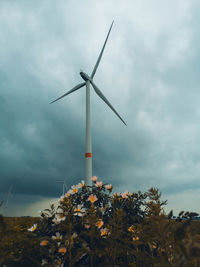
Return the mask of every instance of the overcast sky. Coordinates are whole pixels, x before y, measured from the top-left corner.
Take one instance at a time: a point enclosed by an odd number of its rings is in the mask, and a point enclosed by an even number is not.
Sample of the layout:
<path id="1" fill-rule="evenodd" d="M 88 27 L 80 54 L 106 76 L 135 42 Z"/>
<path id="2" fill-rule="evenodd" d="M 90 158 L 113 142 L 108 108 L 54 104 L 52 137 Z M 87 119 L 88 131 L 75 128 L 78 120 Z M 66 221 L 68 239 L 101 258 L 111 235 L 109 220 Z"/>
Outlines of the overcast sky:
<path id="1" fill-rule="evenodd" d="M 200 212 L 200 74 L 200 3 L 196 0 L 170 0 L 166 1 L 154 0 L 95 1 L 53 0 L 34 1 L 20 0 L 1 0 L 0 7 L 0 200 L 6 199 L 10 186 L 12 187 L 7 209 L 0 209 L 5 216 L 39 216 L 38 211 L 49 207 L 51 203 L 55 203 L 62 194 L 62 185 L 55 181 L 65 178 L 68 188 L 85 179 L 85 127 L 86 91 L 84 87 L 53 104 L 49 103 L 83 81 L 79 74 L 81 69 L 90 75 L 96 62 L 111 23 L 114 18 L 113 27 L 100 64 L 94 79 L 95 83 L 127 124 L 126 127 L 122 122 L 91 88 L 91 127 L 93 160 L 92 165 L 92 174 L 105 183 L 111 183 L 114 188 L 113 192 L 136 192 L 140 189 L 143 194 L 151 187 L 159 188 L 162 195 L 160 199 L 169 201 L 163 209 L 168 213 L 172 208 L 175 216 L 182 210 Z"/>

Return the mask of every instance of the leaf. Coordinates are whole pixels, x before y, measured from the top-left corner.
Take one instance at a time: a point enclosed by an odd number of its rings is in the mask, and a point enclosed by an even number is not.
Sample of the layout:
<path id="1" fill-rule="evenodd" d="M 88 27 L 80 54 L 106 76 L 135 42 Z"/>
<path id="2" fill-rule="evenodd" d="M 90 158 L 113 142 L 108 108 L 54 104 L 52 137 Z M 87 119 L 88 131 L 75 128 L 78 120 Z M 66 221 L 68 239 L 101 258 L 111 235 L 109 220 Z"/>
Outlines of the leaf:
<path id="1" fill-rule="evenodd" d="M 189 217 L 195 217 L 199 215 L 198 213 L 192 212 L 189 214 Z"/>
<path id="2" fill-rule="evenodd" d="M 185 212 L 183 211 L 182 210 L 179 214 L 179 217 Z"/>

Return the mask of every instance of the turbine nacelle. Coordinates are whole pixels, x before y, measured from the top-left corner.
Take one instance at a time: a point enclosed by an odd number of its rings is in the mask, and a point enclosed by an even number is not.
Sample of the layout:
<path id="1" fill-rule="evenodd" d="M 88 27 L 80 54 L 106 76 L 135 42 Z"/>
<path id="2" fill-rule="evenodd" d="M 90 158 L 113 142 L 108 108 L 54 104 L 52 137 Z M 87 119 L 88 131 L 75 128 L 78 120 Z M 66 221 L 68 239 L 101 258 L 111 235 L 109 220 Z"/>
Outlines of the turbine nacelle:
<path id="1" fill-rule="evenodd" d="M 87 81 L 87 80 L 91 81 L 91 79 L 85 72 L 81 71 L 80 74 L 80 75 L 83 79 L 83 80 Z"/>

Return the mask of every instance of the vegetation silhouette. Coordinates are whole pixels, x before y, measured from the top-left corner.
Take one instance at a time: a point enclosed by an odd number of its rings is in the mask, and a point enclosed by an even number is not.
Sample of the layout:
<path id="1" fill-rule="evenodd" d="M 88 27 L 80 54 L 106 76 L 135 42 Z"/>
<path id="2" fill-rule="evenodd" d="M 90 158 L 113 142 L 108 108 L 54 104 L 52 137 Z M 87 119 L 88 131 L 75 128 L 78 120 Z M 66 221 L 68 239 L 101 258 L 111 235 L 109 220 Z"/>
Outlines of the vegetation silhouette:
<path id="1" fill-rule="evenodd" d="M 112 186 L 97 181 L 97 176 L 93 181 L 93 186 L 85 186 L 84 182 L 72 187 L 61 199 L 57 208 L 52 204 L 49 209 L 45 209 L 41 214 L 41 218 L 21 218 L 21 222 L 17 224 L 12 221 L 5 221 L 2 215 L 0 217 L 0 232 L 2 241 L 0 247 L 0 266 L 39 266 L 63 266 L 61 267 L 72 266 L 78 267 L 85 266 L 157 266 L 200 266 L 200 232 L 198 222 L 192 222 L 192 218 L 198 215 L 196 212 L 187 212 L 181 211 L 176 219 L 172 221 L 173 211 L 166 215 L 162 207 L 168 201 L 160 202 L 161 193 L 155 188 L 150 188 L 147 193 L 142 194 L 141 191 L 134 193 L 125 192 L 120 194 L 118 193 L 111 195 L 112 190 Z M 146 210 L 141 210 L 143 205 Z"/>

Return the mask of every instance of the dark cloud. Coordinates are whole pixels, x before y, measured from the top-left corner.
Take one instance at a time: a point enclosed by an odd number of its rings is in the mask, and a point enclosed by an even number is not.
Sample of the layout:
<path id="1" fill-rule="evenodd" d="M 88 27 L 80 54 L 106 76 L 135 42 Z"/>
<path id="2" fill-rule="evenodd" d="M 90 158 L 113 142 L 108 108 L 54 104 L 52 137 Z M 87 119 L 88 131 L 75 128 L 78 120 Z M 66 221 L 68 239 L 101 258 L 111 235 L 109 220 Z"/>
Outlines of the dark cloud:
<path id="1" fill-rule="evenodd" d="M 81 81 L 79 74 L 80 69 L 91 73 L 104 41 L 108 29 L 113 18 L 115 22 L 101 62 L 95 77 L 95 82 L 126 123 L 127 128 L 91 88 L 91 120 L 93 164 L 93 174 L 105 183 L 112 183 L 115 191 L 147 191 L 151 186 L 160 188 L 164 200 L 168 200 L 167 210 L 173 209 L 176 213 L 185 208 L 198 212 L 197 199 L 199 188 L 200 159 L 199 146 L 199 82 L 199 40 L 198 35 L 199 15 L 196 1 L 181 1 L 156 4 L 154 0 L 147 3 L 127 1 L 114 6 L 114 1 L 95 3 L 89 0 L 82 3 L 69 2 L 39 1 L 2 1 L 0 5 L 0 82 L 1 86 L 0 97 L 0 178 L 0 199 L 5 199 L 10 186 L 13 186 L 8 208 L 4 213 L 12 216 L 29 215 L 38 216 L 37 212 L 48 207 L 51 201 L 57 201 L 62 192 L 62 185 L 55 181 L 66 178 L 68 188 L 85 179 L 85 87 L 52 104 L 48 104 Z M 177 16 L 172 15 L 172 5 Z M 91 12 L 84 16 L 88 8 Z"/>

